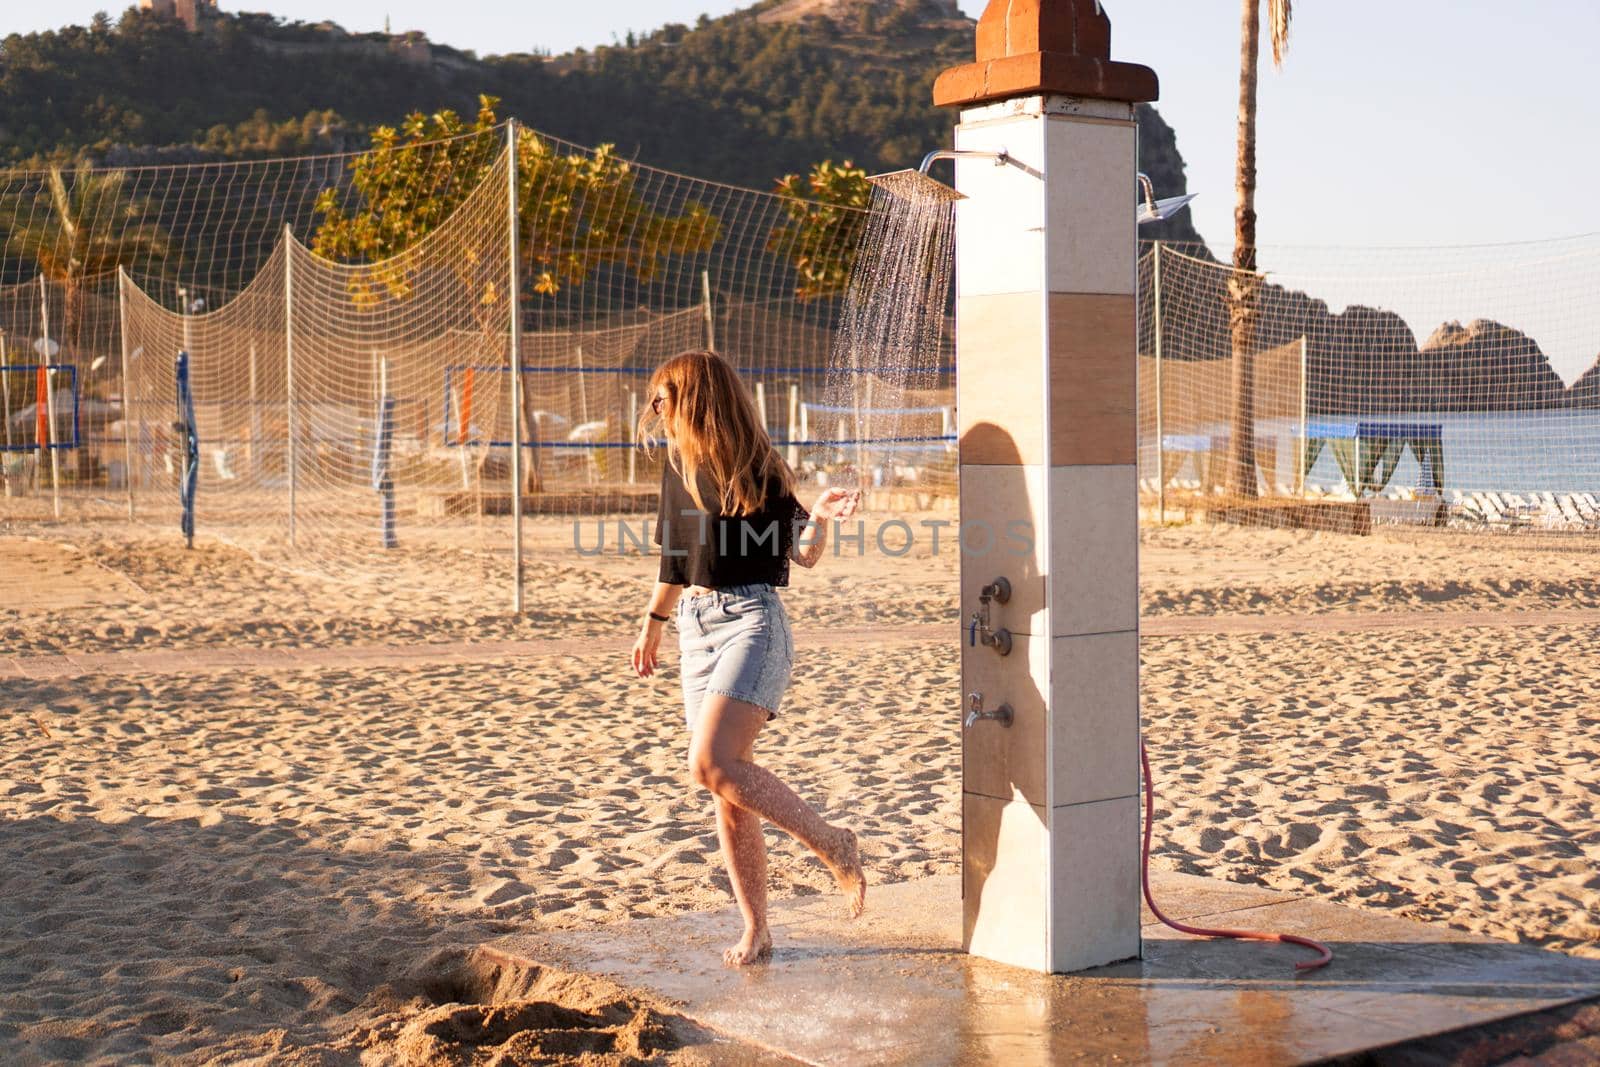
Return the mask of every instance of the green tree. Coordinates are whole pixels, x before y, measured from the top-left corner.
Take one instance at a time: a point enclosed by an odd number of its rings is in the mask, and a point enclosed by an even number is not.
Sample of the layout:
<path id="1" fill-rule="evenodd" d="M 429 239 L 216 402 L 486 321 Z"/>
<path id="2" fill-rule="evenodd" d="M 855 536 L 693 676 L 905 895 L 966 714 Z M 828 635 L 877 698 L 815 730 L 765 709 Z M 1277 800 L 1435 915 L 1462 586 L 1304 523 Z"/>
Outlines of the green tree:
<path id="1" fill-rule="evenodd" d="M 495 113 L 498 99 L 483 95 L 476 118 L 470 125 L 449 109 L 427 116 L 413 112 L 398 128 L 381 127 L 372 134 L 372 147 L 351 162 L 352 184 L 360 199 L 359 206 L 347 212 L 339 189 L 324 190 L 315 207 L 322 218 L 313 248 L 326 258 L 372 265 L 356 282 L 358 299 L 376 297 L 373 287 L 381 285 L 400 298 L 407 292 L 412 251 L 423 238 L 443 224 L 486 178 L 505 144 Z M 554 295 L 567 285 L 580 285 L 601 263 L 622 263 L 647 283 L 667 256 L 707 252 L 720 235 L 720 223 L 704 206 L 690 201 L 679 215 L 667 216 L 652 210 L 637 193 L 634 168 L 607 144 L 588 154 L 564 152 L 530 130 L 518 130 L 519 253 L 522 276 L 535 294 Z M 475 276 L 472 287 L 485 307 L 498 302 L 504 279 Z M 471 276 L 479 272 L 470 251 L 457 267 Z"/>
<path id="2" fill-rule="evenodd" d="M 873 192 L 865 171 L 848 160 L 837 165 L 828 160 L 815 164 L 807 177 L 790 173 L 776 182 L 776 194 L 788 198 L 783 206 L 787 221 L 774 228 L 767 244 L 770 251 L 789 259 L 799 279 L 794 295 L 802 301 L 843 294 L 846 290 Z"/>
<path id="3" fill-rule="evenodd" d="M 1241 59 L 1236 170 L 1236 196 L 1233 271 L 1228 284 L 1234 403 L 1230 452 L 1228 487 L 1235 495 L 1252 499 L 1258 495 L 1254 431 L 1254 359 L 1259 312 L 1257 302 L 1260 281 L 1257 269 L 1255 194 L 1258 63 L 1260 47 L 1260 0 L 1242 0 Z M 1293 0 L 1267 0 L 1269 33 L 1275 67 L 1280 67 L 1288 46 Z"/>
<path id="4" fill-rule="evenodd" d="M 46 278 L 62 285 L 65 294 L 60 334 L 63 345 L 76 346 L 83 291 L 87 281 L 118 269 L 144 266 L 166 257 L 169 247 L 168 234 L 152 220 L 151 205 L 127 193 L 128 175 L 123 171 L 96 172 L 81 165 L 68 176 L 59 166 L 50 168 L 41 186 L 0 198 L 0 244 L 11 253 L 32 261 Z"/>
<path id="5" fill-rule="evenodd" d="M 324 190 L 315 206 L 323 218 L 314 240 L 315 251 L 326 257 L 368 265 L 349 282 L 356 301 L 409 298 L 422 240 L 443 225 L 489 175 L 505 144 L 495 115 L 496 99 L 485 95 L 470 126 L 452 111 L 409 115 L 398 130 L 381 126 L 373 135 L 373 147 L 350 163 L 360 206 L 347 212 L 338 189 Z M 638 195 L 633 167 L 606 144 L 591 153 L 565 153 L 532 131 L 518 129 L 518 275 L 535 294 L 552 297 L 566 286 L 579 286 L 601 263 L 623 264 L 642 281 L 652 280 L 666 256 L 708 252 L 720 235 L 720 222 L 700 204 L 689 201 L 678 216 L 658 214 Z M 507 328 L 506 279 L 496 257 L 466 244 L 447 261 L 466 290 L 478 296 L 471 303 L 482 332 L 489 336 Z M 526 476 L 527 491 L 542 491 L 541 452 L 536 448 Z M 524 424 L 537 433 L 538 421 L 530 417 L 531 396 L 524 391 Z"/>

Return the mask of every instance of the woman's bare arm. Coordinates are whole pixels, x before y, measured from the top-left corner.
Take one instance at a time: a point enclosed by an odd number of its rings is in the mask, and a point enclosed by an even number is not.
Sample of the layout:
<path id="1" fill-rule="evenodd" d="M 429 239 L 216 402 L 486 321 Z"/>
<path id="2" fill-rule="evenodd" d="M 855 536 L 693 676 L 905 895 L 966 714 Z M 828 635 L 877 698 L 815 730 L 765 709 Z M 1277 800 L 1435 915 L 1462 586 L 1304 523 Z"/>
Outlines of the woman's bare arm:
<path id="1" fill-rule="evenodd" d="M 683 586 L 659 581 L 655 584 L 646 613 L 670 616 L 684 589 Z"/>
<path id="2" fill-rule="evenodd" d="M 631 653 L 630 660 L 634 670 L 640 677 L 651 677 L 658 664 L 658 652 L 665 624 L 661 619 L 652 616 L 670 616 L 683 591 L 681 586 L 658 581 L 654 587 L 646 614 L 640 623 L 640 629 Z"/>
<path id="3" fill-rule="evenodd" d="M 806 530 L 805 545 L 798 535 L 791 550 L 791 559 L 808 569 L 814 567 L 822 557 L 827 539 L 828 529 L 832 522 L 849 517 L 855 511 L 860 499 L 860 490 L 849 491 L 833 486 L 822 493 L 811 510 Z"/>

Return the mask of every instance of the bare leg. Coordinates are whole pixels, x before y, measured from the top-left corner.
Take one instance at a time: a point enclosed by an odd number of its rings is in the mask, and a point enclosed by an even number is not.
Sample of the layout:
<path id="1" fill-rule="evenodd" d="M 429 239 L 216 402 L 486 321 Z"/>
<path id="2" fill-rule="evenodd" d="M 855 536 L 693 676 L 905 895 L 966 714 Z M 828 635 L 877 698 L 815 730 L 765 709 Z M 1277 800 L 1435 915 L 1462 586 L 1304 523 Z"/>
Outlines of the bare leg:
<path id="1" fill-rule="evenodd" d="M 723 953 L 724 962 L 730 966 L 740 966 L 770 959 L 772 943 L 767 923 L 767 854 L 759 816 L 717 797 L 716 808 L 719 839 L 735 897 L 744 921 L 744 931 L 740 940 Z"/>
<path id="2" fill-rule="evenodd" d="M 719 841 L 734 894 L 744 920 L 744 931 L 740 939 L 723 953 L 724 963 L 734 967 L 770 959 L 771 939 L 767 924 L 767 857 L 760 817 L 717 797 L 715 803 Z M 747 761 L 753 760 L 753 749 L 747 747 L 741 757 Z"/>
<path id="3" fill-rule="evenodd" d="M 693 778 L 722 801 L 781 827 L 818 856 L 830 870 L 845 895 L 852 918 L 864 911 L 866 883 L 855 835 L 850 830 L 829 825 L 810 806 L 770 772 L 752 762 L 754 740 L 766 720 L 766 711 L 754 705 L 712 693 L 705 698 L 697 730 L 691 742 L 690 761 Z M 765 927 L 764 908 L 760 926 Z"/>

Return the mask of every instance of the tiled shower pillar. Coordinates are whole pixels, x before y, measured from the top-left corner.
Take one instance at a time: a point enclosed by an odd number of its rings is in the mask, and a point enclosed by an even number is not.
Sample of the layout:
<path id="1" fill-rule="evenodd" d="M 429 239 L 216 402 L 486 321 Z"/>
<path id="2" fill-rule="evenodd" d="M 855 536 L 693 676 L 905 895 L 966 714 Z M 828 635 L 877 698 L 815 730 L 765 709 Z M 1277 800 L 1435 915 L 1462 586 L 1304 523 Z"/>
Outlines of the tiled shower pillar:
<path id="1" fill-rule="evenodd" d="M 965 947 L 975 954 L 1042 971 L 1069 972 L 1139 955 L 1139 726 L 1136 447 L 1136 102 L 1155 98 L 1155 75 L 1144 67 L 1109 62 L 1110 23 L 1091 0 L 992 0 L 978 27 L 978 63 L 944 72 L 934 89 L 937 103 L 962 108 L 955 148 L 1006 153 L 1027 170 L 976 156 L 957 159 L 957 252 L 957 348 L 963 619 L 970 622 L 984 587 L 1002 576 L 1011 584 L 1010 602 L 990 604 L 990 628 L 1012 634 L 1010 654 L 962 636 L 963 721 L 974 693 L 983 710 L 1009 705 L 1013 723 L 981 718 L 963 729 L 963 879 Z"/>

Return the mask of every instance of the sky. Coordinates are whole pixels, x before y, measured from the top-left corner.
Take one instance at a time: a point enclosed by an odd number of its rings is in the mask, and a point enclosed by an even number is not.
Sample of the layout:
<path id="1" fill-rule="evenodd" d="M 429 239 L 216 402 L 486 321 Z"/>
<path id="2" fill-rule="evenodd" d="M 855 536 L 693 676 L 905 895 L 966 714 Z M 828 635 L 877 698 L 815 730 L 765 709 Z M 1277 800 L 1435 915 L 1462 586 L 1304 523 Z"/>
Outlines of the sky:
<path id="1" fill-rule="evenodd" d="M 1591 77 L 1600 29 L 1600 3 L 1590 0 L 1349 0 L 1300 0 L 1283 70 L 1262 61 L 1258 140 L 1258 239 L 1263 267 L 1292 277 L 1350 261 L 1353 253 L 1306 249 L 1486 245 L 1600 233 L 1600 198 L 1589 196 L 1582 175 L 1600 175 L 1600 99 Z M 1220 256 L 1231 248 L 1240 5 L 1234 0 L 1105 0 L 1113 22 L 1113 57 L 1151 65 L 1162 79 L 1161 113 L 1174 128 L 1186 164 L 1196 226 Z M 420 29 L 436 41 L 486 54 L 593 46 L 673 21 L 691 23 L 699 14 L 722 15 L 745 5 L 737 0 L 461 0 L 445 4 L 408 0 L 221 0 L 225 9 L 263 8 L 288 19 L 331 19 L 353 30 Z M 1591 320 L 1544 298 L 1542 344 L 1568 380 L 1589 365 L 1600 348 L 1600 309 Z M 0 35 L 87 21 L 105 2 L 56 0 L 51 4 L 3 4 Z M 1423 337 L 1444 317 L 1499 315 L 1480 292 L 1473 307 L 1454 311 L 1448 293 L 1418 284 L 1410 308 L 1399 308 Z M 1437 272 L 1496 252 L 1450 250 L 1367 255 L 1389 273 Z M 1367 296 L 1356 288 L 1318 293 L 1334 304 Z M 1525 294 L 1503 299 L 1526 319 L 1532 304 Z M 962 8 L 976 18 L 984 0 L 962 0 Z M 1523 249 L 1513 255 L 1539 260 L 1542 252 Z M 1509 273 L 1501 289 L 1518 287 Z"/>

